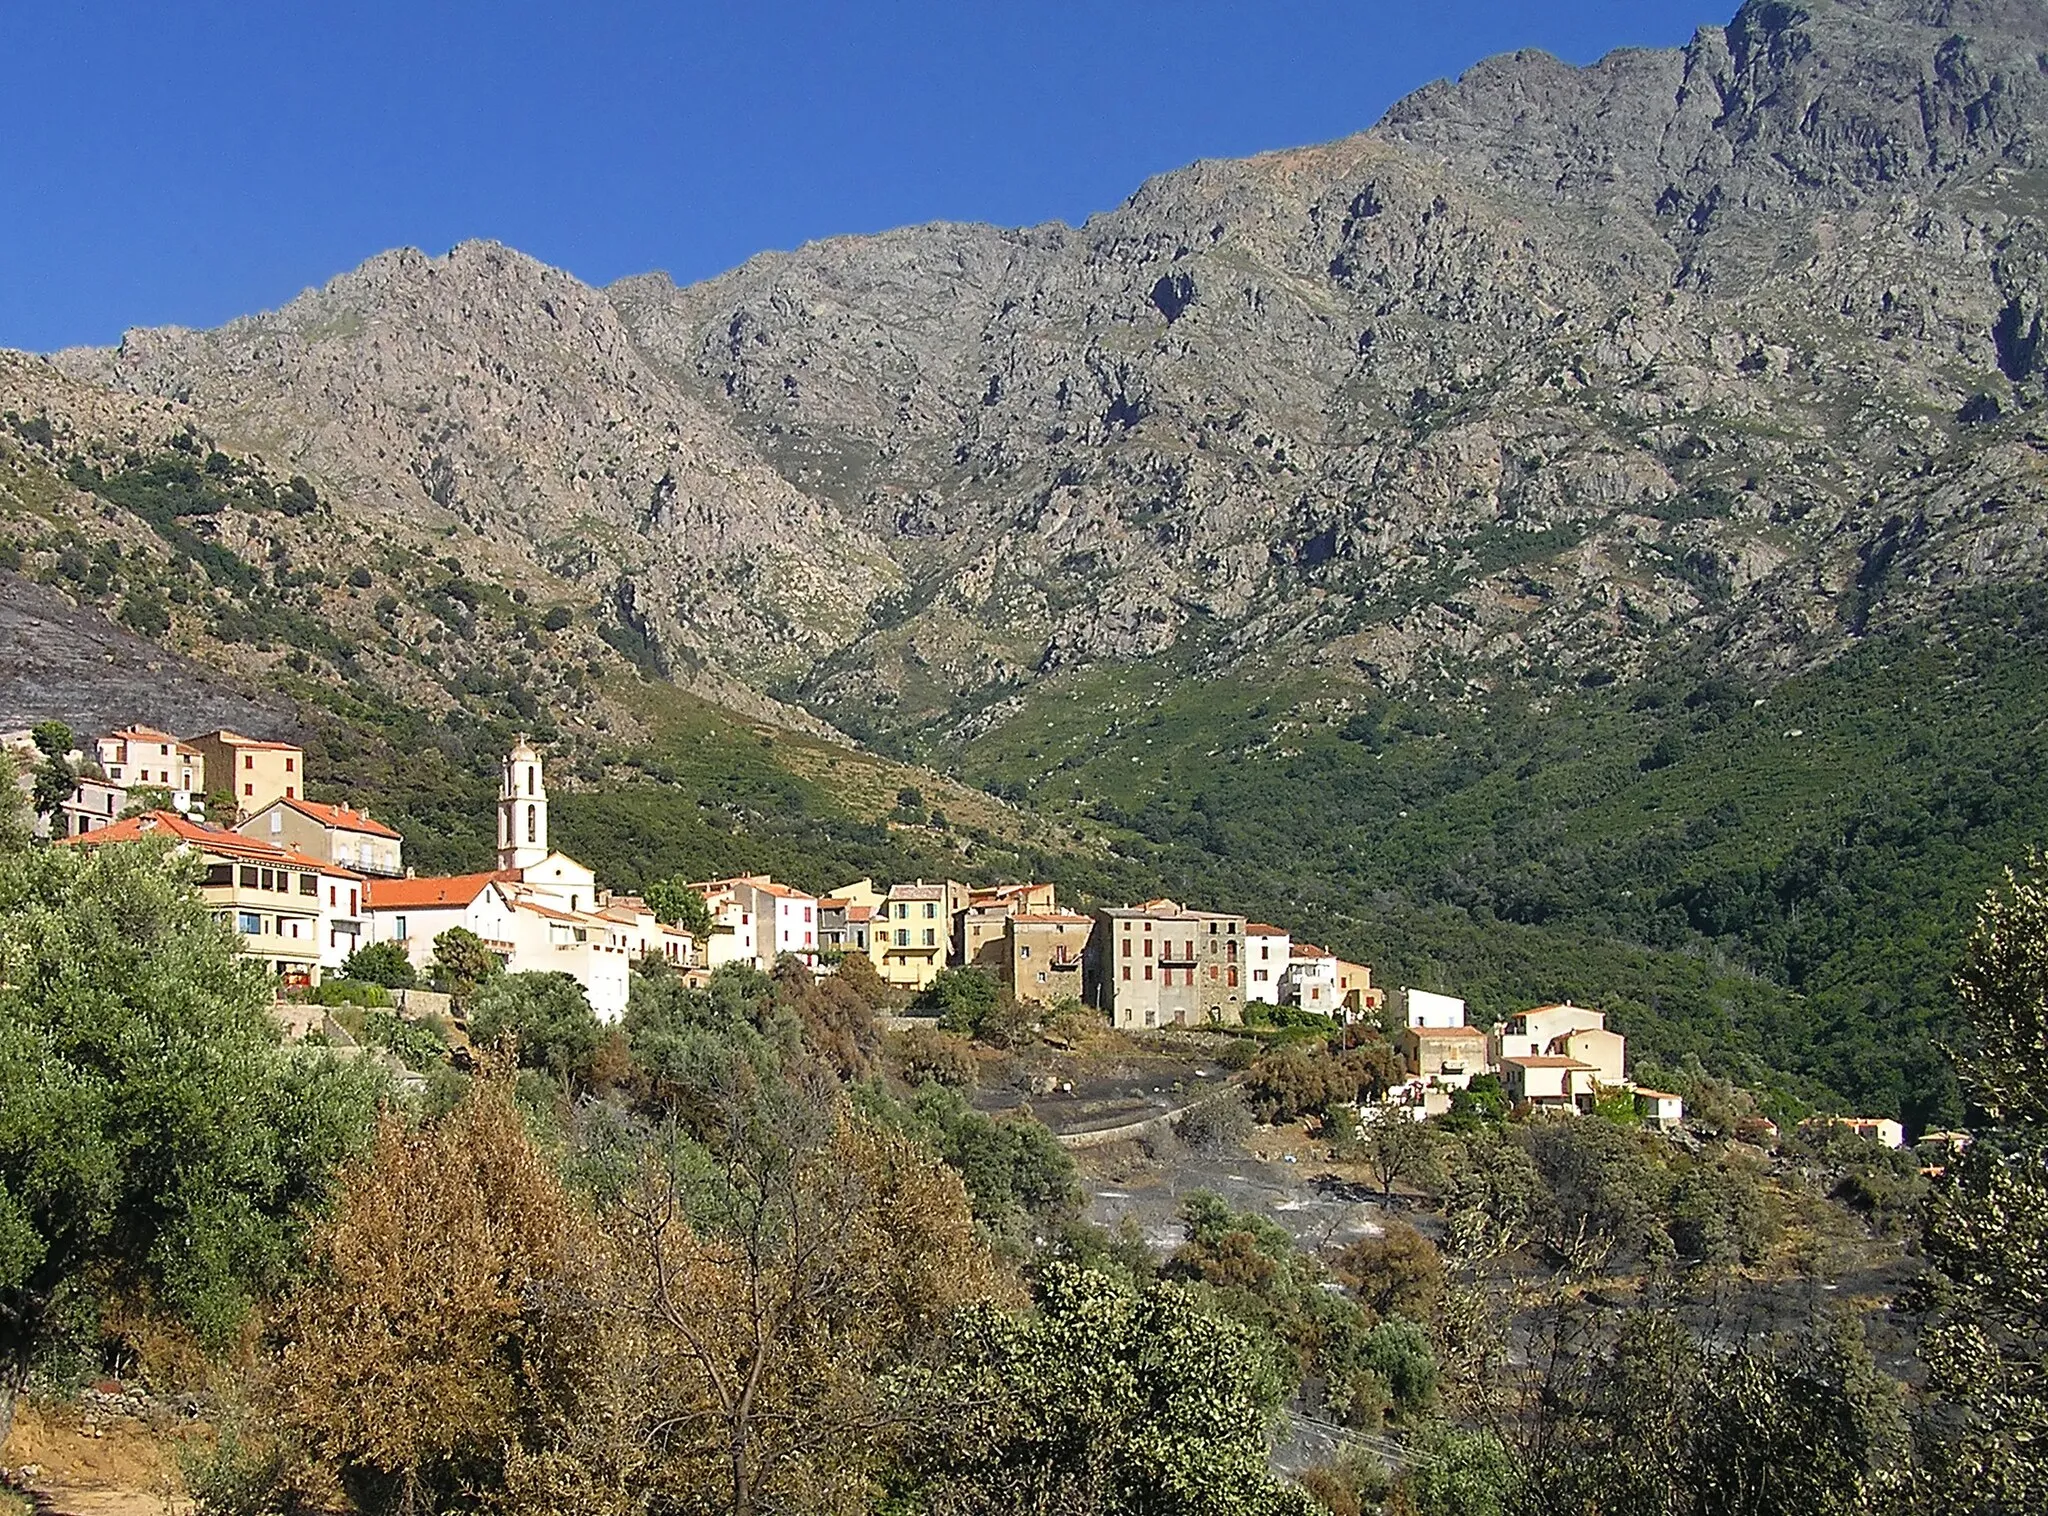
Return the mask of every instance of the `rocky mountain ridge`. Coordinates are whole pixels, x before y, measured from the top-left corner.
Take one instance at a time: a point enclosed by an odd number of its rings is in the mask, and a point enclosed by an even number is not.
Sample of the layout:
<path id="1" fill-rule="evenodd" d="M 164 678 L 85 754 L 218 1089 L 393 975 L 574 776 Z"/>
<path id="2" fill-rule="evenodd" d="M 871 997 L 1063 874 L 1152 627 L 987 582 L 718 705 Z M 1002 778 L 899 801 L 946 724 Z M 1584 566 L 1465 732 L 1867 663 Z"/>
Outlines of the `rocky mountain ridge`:
<path id="1" fill-rule="evenodd" d="M 1374 130 L 1337 143 L 1167 173 L 1081 228 L 922 227 L 773 254 L 688 289 L 651 274 L 599 291 L 497 246 L 386 254 L 277 311 L 210 332 L 131 332 L 118 350 L 58 354 L 65 375 L 140 397 L 186 403 L 219 435 L 314 477 L 363 522 L 455 534 L 586 598 L 653 646 L 674 678 L 768 691 L 860 735 L 942 733 L 1001 718 L 1064 667 L 1171 655 L 1211 670 L 1312 665 L 1337 689 L 1459 694 L 1626 679 L 1687 648 L 1759 677 L 1824 661 L 1874 623 L 1921 615 L 1958 587 L 2038 574 L 2048 544 L 2042 449 L 2025 419 L 2048 374 L 2040 333 L 2045 233 L 2037 136 L 2048 105 L 2048 15 L 2019 0 L 1754 2 L 1680 51 L 1621 53 L 1581 70 L 1532 53 L 1496 59 L 1400 102 Z"/>

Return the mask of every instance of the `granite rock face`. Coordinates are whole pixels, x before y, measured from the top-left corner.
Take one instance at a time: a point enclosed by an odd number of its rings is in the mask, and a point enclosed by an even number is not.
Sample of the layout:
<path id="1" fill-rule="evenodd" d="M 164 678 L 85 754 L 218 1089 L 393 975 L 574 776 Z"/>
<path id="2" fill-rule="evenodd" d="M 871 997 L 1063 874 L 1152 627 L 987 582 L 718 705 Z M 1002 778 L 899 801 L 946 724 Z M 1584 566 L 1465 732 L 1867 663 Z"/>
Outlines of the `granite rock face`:
<path id="1" fill-rule="evenodd" d="M 1981 585 L 2039 576 L 2048 557 L 2048 443 L 2030 428 L 2048 382 L 2044 307 L 2048 9 L 2022 0 L 1818 0 L 1753 4 L 1676 52 L 1623 52 L 1582 70 L 1535 53 L 1505 56 L 1409 97 L 1372 130 L 1334 144 L 1168 173 L 1081 227 L 926 226 L 768 255 L 691 288 L 649 274 L 600 291 L 496 246 L 387 254 L 278 311 L 210 332 L 132 332 L 119 349 L 58 355 L 71 378 L 188 406 L 226 437 L 315 476 L 361 517 L 458 531 L 604 599 L 660 646 L 678 677 L 768 689 L 856 732 L 999 719 L 1007 699 L 1063 667 L 1178 652 L 1199 667 L 1321 666 L 1331 679 L 1452 692 L 1630 677 L 1684 645 L 1758 677 L 1823 661 L 1867 629 Z"/>

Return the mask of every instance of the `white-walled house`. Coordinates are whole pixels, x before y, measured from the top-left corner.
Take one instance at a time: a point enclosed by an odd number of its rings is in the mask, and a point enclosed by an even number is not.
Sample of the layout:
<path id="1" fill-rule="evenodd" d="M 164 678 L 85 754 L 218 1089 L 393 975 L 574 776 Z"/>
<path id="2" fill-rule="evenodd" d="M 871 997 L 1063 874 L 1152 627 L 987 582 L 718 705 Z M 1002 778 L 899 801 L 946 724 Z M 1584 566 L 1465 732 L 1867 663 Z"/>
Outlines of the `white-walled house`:
<path id="1" fill-rule="evenodd" d="M 1245 998 L 1248 1003 L 1254 1002 L 1277 1006 L 1281 1004 L 1292 950 L 1290 934 L 1282 928 L 1267 923 L 1248 923 L 1245 929 Z"/>
<path id="2" fill-rule="evenodd" d="M 1312 945 L 1298 945 L 1292 949 L 1283 986 L 1282 1002 L 1322 1015 L 1335 1016 L 1341 1008 L 1342 993 L 1338 960 L 1334 954 Z"/>
<path id="3" fill-rule="evenodd" d="M 1405 1026 L 1411 1029 L 1451 1029 L 1467 1025 L 1465 1001 L 1460 998 L 1412 988 L 1402 988 L 1396 992 L 1395 1008 Z"/>
<path id="4" fill-rule="evenodd" d="M 472 932 L 503 957 L 509 958 L 515 949 L 515 880 L 506 872 L 492 871 L 467 875 L 400 879 L 370 879 L 366 885 L 369 941 L 402 943 L 415 967 L 423 969 L 432 961 L 434 938 L 457 926 Z"/>
<path id="5" fill-rule="evenodd" d="M 815 965 L 819 944 L 818 898 L 777 882 L 767 875 L 749 875 L 692 884 L 712 909 L 715 923 L 734 928 L 722 944 L 714 937 L 709 961 L 714 968 L 726 962 L 750 961 L 741 946 L 751 936 L 751 961 L 764 971 L 772 970 L 779 956 L 790 954 Z"/>

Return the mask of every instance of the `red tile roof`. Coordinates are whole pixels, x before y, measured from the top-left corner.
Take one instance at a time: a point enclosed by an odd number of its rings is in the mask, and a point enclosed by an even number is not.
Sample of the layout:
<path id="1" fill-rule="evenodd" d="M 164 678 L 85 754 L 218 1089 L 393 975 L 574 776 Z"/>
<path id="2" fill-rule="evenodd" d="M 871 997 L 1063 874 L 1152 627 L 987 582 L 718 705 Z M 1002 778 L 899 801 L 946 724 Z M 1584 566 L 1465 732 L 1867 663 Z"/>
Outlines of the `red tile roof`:
<path id="1" fill-rule="evenodd" d="M 326 826 L 402 841 L 399 833 L 362 812 L 346 806 L 317 803 L 294 797 L 287 797 L 278 802 Z"/>
<path id="2" fill-rule="evenodd" d="M 1269 924 L 1256 922 L 1248 922 L 1245 929 L 1247 935 L 1278 936 L 1290 936 L 1287 929 Z"/>
<path id="3" fill-rule="evenodd" d="M 371 910 L 410 908 L 419 909 L 469 905 L 492 883 L 510 883 L 519 880 L 519 871 L 505 870 L 466 875 L 390 880 L 373 878 L 367 886 L 365 906 Z"/>
<path id="4" fill-rule="evenodd" d="M 1522 1056 L 1505 1058 L 1502 1062 L 1527 1068 L 1542 1069 L 1568 1069 L 1595 1072 L 1593 1066 L 1570 1058 L 1550 1056 Z"/>
<path id="5" fill-rule="evenodd" d="M 123 820 L 85 834 L 56 839 L 57 843 L 92 846 L 133 842 L 156 836 L 168 836 L 194 848 L 222 856 L 315 870 L 339 877 L 361 878 L 355 873 L 311 856 L 236 832 L 193 821 L 173 811 L 156 810 Z"/>

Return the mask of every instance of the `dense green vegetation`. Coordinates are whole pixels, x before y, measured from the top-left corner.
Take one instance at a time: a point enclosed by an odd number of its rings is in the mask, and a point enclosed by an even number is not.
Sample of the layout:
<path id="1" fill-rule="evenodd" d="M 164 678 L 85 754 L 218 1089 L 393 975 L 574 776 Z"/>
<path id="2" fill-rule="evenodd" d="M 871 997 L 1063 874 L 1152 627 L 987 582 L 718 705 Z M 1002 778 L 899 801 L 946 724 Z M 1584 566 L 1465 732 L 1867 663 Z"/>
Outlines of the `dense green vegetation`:
<path id="1" fill-rule="evenodd" d="M 1945 1033 L 1945 976 L 1964 940 L 1974 899 L 2048 829 L 2048 593 L 2026 590 L 1960 599 L 1937 624 L 1875 632 L 1833 664 L 1763 692 L 1684 663 L 1640 684 L 1600 686 L 1542 703 L 1510 689 L 1477 709 L 1376 699 L 1330 701 L 1326 685 L 1285 673 L 1267 684 L 1193 676 L 1182 667 L 1098 668 L 1059 680 L 991 735 L 942 753 L 974 778 L 1026 804 L 1085 812 L 1116 831 L 1123 855 L 1189 898 L 1276 919 L 1375 965 L 1385 983 L 1414 982 L 1466 995 L 1480 1020 L 1541 998 L 1572 997 L 1607 1008 L 1641 1053 L 1672 1059 L 1691 1052 L 1752 1082 L 1933 1121 L 1959 1110 L 1933 1044 Z"/>

